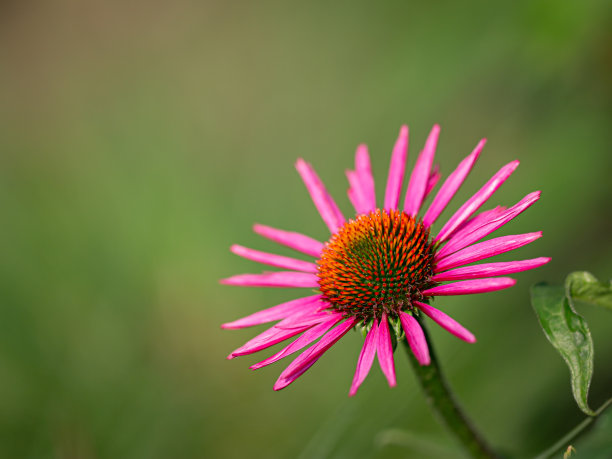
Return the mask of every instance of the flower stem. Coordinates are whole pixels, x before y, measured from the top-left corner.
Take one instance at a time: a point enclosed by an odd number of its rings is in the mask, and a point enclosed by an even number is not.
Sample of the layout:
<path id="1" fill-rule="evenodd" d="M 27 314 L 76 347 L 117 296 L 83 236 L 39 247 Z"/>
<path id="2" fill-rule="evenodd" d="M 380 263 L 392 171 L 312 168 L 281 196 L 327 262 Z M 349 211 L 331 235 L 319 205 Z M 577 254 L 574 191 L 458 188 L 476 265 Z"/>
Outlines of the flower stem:
<path id="1" fill-rule="evenodd" d="M 466 451 L 474 458 L 490 459 L 499 457 L 493 451 L 463 412 L 454 397 L 440 369 L 432 343 L 422 319 L 415 316 L 423 329 L 429 348 L 431 364 L 427 366 L 421 366 L 414 356 L 406 340 L 403 340 L 410 361 L 428 402 L 432 409 L 438 414 L 442 421 L 461 443 Z"/>

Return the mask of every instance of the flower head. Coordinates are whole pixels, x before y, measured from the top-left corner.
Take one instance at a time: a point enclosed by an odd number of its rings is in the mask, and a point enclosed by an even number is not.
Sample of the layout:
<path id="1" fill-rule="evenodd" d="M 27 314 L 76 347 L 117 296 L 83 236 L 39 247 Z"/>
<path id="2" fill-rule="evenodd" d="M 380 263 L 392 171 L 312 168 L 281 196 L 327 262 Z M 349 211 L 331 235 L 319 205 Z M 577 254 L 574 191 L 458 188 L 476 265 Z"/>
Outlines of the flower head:
<path id="1" fill-rule="evenodd" d="M 313 262 L 262 252 L 235 245 L 231 249 L 234 253 L 257 262 L 289 270 L 234 276 L 221 281 L 227 285 L 313 288 L 318 294 L 290 301 L 223 325 L 223 328 L 240 328 L 276 321 L 280 321 L 231 353 L 228 358 L 254 353 L 299 335 L 293 342 L 275 354 L 251 367 L 255 369 L 271 364 L 318 341 L 300 354 L 281 374 L 273 389 L 278 390 L 290 384 L 305 372 L 331 347 L 351 329 L 361 327 L 366 334 L 349 394 L 353 396 L 369 372 L 376 356 L 391 387 L 396 384 L 392 339 L 406 339 L 417 360 L 424 366 L 430 363 L 429 351 L 423 331 L 415 317 L 423 313 L 443 328 L 466 342 L 475 342 L 474 335 L 446 314 L 428 303 L 436 296 L 472 294 L 504 289 L 515 284 L 513 279 L 499 276 L 539 267 L 551 259 L 544 257 L 520 261 L 471 264 L 530 243 L 541 236 L 541 232 L 499 237 L 479 242 L 539 200 L 540 191 L 531 193 L 510 208 L 498 207 L 475 214 L 518 166 L 518 160 L 505 165 L 478 191 L 459 208 L 434 237 L 431 232 L 431 227 L 456 193 L 475 163 L 485 143 L 484 138 L 446 179 L 421 218 L 419 213 L 424 202 L 441 177 L 433 162 L 440 128 L 436 125 L 432 130 L 410 176 L 403 207 L 399 206 L 408 145 L 408 127 L 402 126 L 392 154 L 383 207 L 377 207 L 368 149 L 363 144 L 357 148 L 354 170 L 346 171 L 349 184 L 348 196 L 356 211 L 356 217 L 347 221 L 311 166 L 300 158 L 296 166 L 323 220 L 331 232 L 330 240 L 323 243 L 301 234 L 259 225 L 254 226 L 255 233 L 314 258 Z"/>

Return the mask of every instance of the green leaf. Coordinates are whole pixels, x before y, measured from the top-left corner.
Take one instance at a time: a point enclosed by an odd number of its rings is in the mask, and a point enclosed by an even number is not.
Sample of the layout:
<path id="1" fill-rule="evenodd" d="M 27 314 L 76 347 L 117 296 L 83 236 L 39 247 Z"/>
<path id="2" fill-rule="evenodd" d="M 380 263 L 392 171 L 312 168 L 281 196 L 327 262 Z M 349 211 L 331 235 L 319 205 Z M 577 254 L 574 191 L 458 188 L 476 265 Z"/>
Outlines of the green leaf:
<path id="1" fill-rule="evenodd" d="M 562 356 L 570 370 L 572 390 L 575 400 L 582 411 L 591 416 L 595 414 L 588 405 L 587 398 L 593 370 L 593 344 L 589 328 L 584 320 L 574 309 L 570 298 L 566 297 L 566 290 L 562 287 L 549 285 L 541 282 L 531 288 L 531 301 L 546 337 Z"/>
<path id="2" fill-rule="evenodd" d="M 577 300 L 612 309 L 612 282 L 601 282 L 589 272 L 583 271 L 571 273 L 566 279 L 565 285 L 567 295 Z"/>

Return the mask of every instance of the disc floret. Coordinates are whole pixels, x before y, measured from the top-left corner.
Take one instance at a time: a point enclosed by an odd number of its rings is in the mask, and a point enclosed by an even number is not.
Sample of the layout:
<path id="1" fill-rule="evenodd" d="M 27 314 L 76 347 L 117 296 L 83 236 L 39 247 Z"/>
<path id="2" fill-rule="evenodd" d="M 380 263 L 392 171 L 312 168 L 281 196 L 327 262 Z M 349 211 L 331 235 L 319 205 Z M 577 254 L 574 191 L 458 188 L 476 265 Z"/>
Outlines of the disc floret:
<path id="1" fill-rule="evenodd" d="M 332 307 L 346 314 L 366 321 L 375 318 L 380 318 L 384 312 L 391 316 L 397 316 L 399 312 L 413 309 L 413 300 L 421 301 L 425 299 L 421 292 L 433 286 L 435 245 L 430 239 L 429 230 L 422 222 L 402 211 L 378 209 L 367 214 L 360 215 L 344 224 L 325 245 L 321 257 L 317 262 L 320 291 Z"/>

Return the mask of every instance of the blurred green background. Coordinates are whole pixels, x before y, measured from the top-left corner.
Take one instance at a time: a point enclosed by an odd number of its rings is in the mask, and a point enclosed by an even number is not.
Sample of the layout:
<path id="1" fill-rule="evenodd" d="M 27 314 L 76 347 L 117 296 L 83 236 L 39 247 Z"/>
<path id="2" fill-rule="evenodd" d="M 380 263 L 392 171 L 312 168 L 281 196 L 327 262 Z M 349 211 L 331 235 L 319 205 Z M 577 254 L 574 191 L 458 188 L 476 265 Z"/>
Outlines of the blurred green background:
<path id="1" fill-rule="evenodd" d="M 510 454 L 534 454 L 583 419 L 571 396 L 567 368 L 541 333 L 529 303 L 528 286 L 539 280 L 561 282 L 567 272 L 586 268 L 602 279 L 611 277 L 612 5 L 609 1 L 431 2 L 350 2 L 42 1 L 0 2 L 0 443 L 0 456 L 36 458 L 432 457 L 422 442 L 436 442 L 442 458 L 453 444 L 428 410 L 402 353 L 397 353 L 398 387 L 389 390 L 377 366 L 354 399 L 347 396 L 362 339 L 352 332 L 289 389 L 276 393 L 271 390 L 284 362 L 252 373 L 247 367 L 270 353 L 226 361 L 226 355 L 260 330 L 221 331 L 220 324 L 297 296 L 295 291 L 220 286 L 217 279 L 262 268 L 228 252 L 232 242 L 289 255 L 250 231 L 254 221 L 327 239 L 328 234 L 292 165 L 298 156 L 311 161 L 344 211 L 350 213 L 344 170 L 351 165 L 356 144 L 368 143 L 381 199 L 391 149 L 402 122 L 411 126 L 411 166 L 433 123 L 443 126 L 436 160 L 447 175 L 484 135 L 489 139 L 481 160 L 444 216 L 448 216 L 505 162 L 518 158 L 523 164 L 488 204 L 510 205 L 532 190 L 543 189 L 542 201 L 497 234 L 544 230 L 544 238 L 514 254 L 513 258 L 553 257 L 546 268 L 516 275 L 518 286 L 508 291 L 436 302 L 476 334 L 479 343 L 466 345 L 435 327 L 430 328 L 450 380 L 467 410 L 494 444 Z M 580 309 L 591 325 L 597 353 L 591 403 L 598 407 L 612 387 L 612 315 L 586 306 Z"/>

